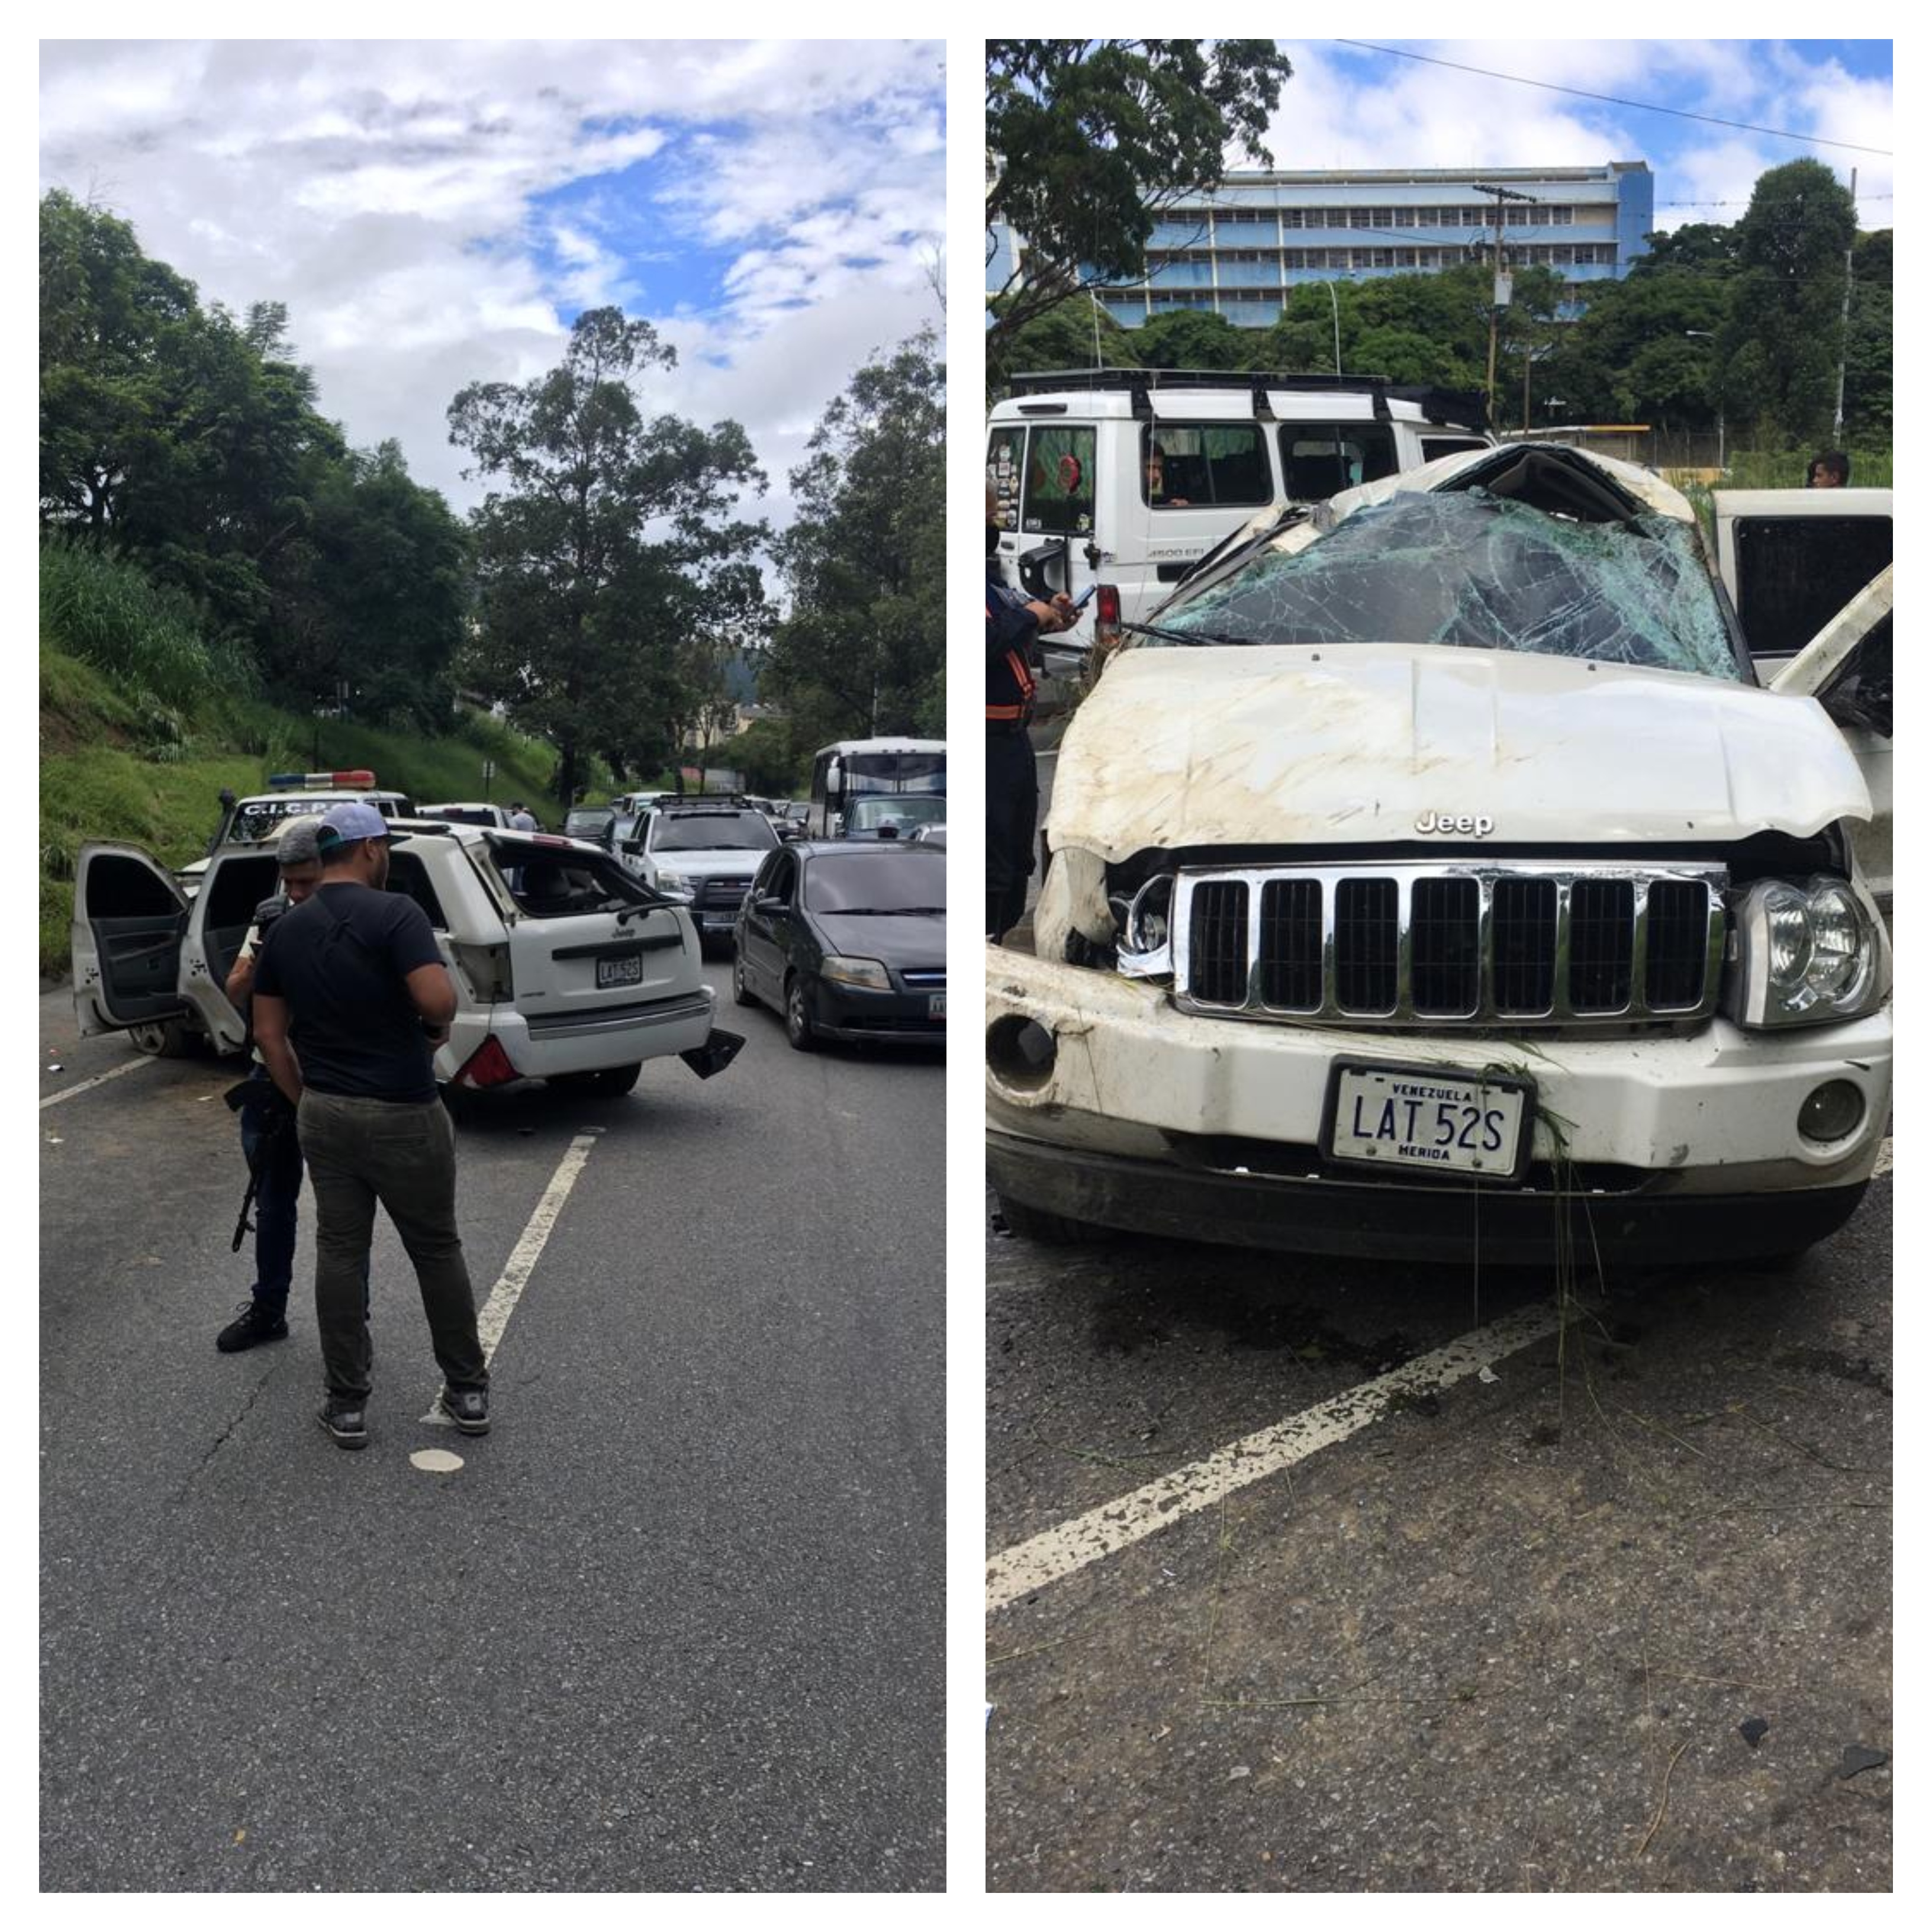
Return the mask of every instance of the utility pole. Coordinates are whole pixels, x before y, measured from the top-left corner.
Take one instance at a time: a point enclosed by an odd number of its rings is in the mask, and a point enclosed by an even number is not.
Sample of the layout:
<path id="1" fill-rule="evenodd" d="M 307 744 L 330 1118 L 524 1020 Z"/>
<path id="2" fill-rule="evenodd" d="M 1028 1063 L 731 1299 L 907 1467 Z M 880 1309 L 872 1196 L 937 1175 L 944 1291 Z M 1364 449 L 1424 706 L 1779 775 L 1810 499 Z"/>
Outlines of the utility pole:
<path id="1" fill-rule="evenodd" d="M 1510 293 L 1503 269 L 1502 238 L 1504 200 L 1534 204 L 1538 197 L 1490 184 L 1472 184 L 1475 192 L 1496 196 L 1492 262 L 1492 291 L 1486 377 L 1486 409 L 1491 418 L 1494 418 L 1499 318 L 1502 308 L 1508 304 Z"/>
<path id="2" fill-rule="evenodd" d="M 1840 346 L 1832 437 L 1834 447 L 1842 442 L 1845 380 L 1849 342 L 1849 316 L 1852 286 L 1852 263 L 1857 233 L 1856 198 L 1857 170 L 1854 166 L 1850 175 L 1850 191 L 1854 208 L 1854 230 L 1852 244 L 1847 248 L 1845 260 L 1845 286 L 1841 310 Z"/>

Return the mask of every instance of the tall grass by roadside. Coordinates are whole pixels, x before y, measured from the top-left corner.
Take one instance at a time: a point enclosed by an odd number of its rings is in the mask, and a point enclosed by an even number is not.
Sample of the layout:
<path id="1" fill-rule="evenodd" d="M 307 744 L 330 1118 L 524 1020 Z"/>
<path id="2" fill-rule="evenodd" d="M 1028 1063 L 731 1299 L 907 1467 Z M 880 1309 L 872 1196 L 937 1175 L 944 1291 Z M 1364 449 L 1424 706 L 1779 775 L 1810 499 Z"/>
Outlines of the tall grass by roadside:
<path id="1" fill-rule="evenodd" d="M 137 566 L 56 535 L 43 535 L 39 562 L 40 635 L 114 680 L 122 694 L 136 703 L 146 698 L 181 713 L 220 694 L 254 687 L 252 670 L 242 652 L 204 635 L 197 613 L 190 600 L 152 581 Z"/>

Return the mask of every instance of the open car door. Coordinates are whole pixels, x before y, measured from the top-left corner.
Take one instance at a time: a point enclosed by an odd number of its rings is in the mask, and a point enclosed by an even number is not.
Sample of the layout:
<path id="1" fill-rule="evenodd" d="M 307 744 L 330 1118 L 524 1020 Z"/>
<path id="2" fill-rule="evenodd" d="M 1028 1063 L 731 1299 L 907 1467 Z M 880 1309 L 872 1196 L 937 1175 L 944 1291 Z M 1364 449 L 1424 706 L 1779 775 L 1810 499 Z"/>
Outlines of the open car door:
<path id="1" fill-rule="evenodd" d="M 205 1034 L 225 1049 L 238 1046 L 246 1035 L 242 1020 L 205 969 L 184 976 L 184 952 L 190 908 L 180 884 L 147 852 L 129 845 L 92 842 L 82 847 L 77 862 L 71 942 L 76 1024 L 82 1036 L 130 1030 L 145 1051 L 178 1052 L 185 1034 Z"/>
<path id="2" fill-rule="evenodd" d="M 1776 692 L 1816 697 L 1838 725 L 1863 771 L 1872 801 L 1873 817 L 1868 824 L 1854 826 L 1853 842 L 1861 867 L 1882 910 L 1889 915 L 1892 897 L 1892 618 L 1894 567 L 1889 563 L 1768 681 Z"/>

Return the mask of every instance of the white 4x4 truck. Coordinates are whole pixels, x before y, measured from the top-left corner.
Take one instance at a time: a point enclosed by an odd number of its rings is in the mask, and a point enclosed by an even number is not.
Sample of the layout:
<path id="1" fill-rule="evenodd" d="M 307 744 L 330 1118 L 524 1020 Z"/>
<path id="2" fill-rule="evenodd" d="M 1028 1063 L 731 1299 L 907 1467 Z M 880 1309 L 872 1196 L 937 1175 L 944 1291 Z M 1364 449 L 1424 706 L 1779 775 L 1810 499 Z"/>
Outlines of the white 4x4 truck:
<path id="1" fill-rule="evenodd" d="M 736 1036 L 712 1034 L 715 994 L 702 978 L 698 938 L 688 912 L 632 876 L 615 859 L 581 842 L 469 826 L 398 820 L 407 838 L 390 854 L 389 890 L 410 896 L 428 914 L 458 995 L 458 1012 L 434 1065 L 438 1081 L 463 1090 L 500 1087 L 528 1078 L 564 1082 L 609 1095 L 628 1091 L 646 1060 L 676 1053 L 703 1076 L 728 1064 Z M 178 1054 L 203 1036 L 220 1052 L 238 1052 L 245 1040 L 244 1021 L 222 990 L 257 904 L 275 892 L 278 870 L 272 845 L 218 848 L 191 903 L 176 879 L 149 854 L 131 846 L 91 843 L 79 855 L 72 940 L 76 1019 L 82 1035 L 126 1030 L 143 1051 Z"/>
<path id="2" fill-rule="evenodd" d="M 1720 501 L 1739 602 L 1754 609 L 1754 576 L 1820 514 L 1866 520 L 1842 609 L 1795 654 L 1789 632 L 1762 640 L 1780 667 L 1767 686 L 1685 500 L 1646 471 L 1556 446 L 1524 446 L 1455 457 L 1274 521 L 1191 581 L 1106 668 L 1059 748 L 1032 952 L 988 950 L 986 1022 L 988 1169 L 1010 1223 L 1023 1234 L 1066 1238 L 1100 1226 L 1321 1252 L 1540 1261 L 1558 1248 L 1631 1260 L 1760 1258 L 1795 1252 L 1840 1226 L 1861 1199 L 1887 1128 L 1892 1067 L 1889 944 L 1860 849 L 1889 863 L 1890 614 L 1889 492 L 1774 492 Z"/>
<path id="3" fill-rule="evenodd" d="M 1394 384 L 1373 376 L 1106 369 L 1022 375 L 988 414 L 986 472 L 1002 512 L 998 550 L 1006 581 L 1042 599 L 1063 590 L 1078 599 L 1090 584 L 1104 584 L 1120 618 L 1136 622 L 1166 599 L 1183 576 L 1259 510 L 1322 501 L 1350 488 L 1489 443 L 1480 394 Z M 1042 640 L 1049 671 L 1088 644 L 1098 606 L 1088 607 L 1075 628 Z"/>

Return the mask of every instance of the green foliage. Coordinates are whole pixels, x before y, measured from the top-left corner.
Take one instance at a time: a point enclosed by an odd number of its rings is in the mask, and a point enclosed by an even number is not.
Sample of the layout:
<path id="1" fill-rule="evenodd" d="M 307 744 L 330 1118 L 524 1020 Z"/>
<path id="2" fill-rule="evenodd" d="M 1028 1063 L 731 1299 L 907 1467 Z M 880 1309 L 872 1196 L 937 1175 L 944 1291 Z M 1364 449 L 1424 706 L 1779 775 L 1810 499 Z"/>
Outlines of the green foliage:
<path id="1" fill-rule="evenodd" d="M 204 639 L 229 640 L 244 652 L 255 674 L 302 706 L 334 698 L 339 683 L 373 714 L 436 720 L 448 710 L 448 663 L 463 633 L 463 531 L 438 496 L 410 482 L 394 444 L 367 456 L 346 450 L 339 429 L 318 414 L 314 376 L 294 361 L 284 304 L 257 302 L 239 321 L 218 304 L 203 308 L 190 282 L 143 256 L 130 226 L 57 190 L 40 202 L 40 514 L 44 529 L 140 566 L 152 583 L 178 591 Z"/>
<path id="2" fill-rule="evenodd" d="M 765 527 L 731 516 L 740 490 L 765 484 L 742 428 L 728 421 L 706 430 L 672 416 L 644 421 L 629 384 L 634 374 L 675 364 L 675 351 L 614 307 L 580 314 L 562 364 L 526 385 L 472 384 L 449 405 L 452 440 L 472 454 L 476 474 L 501 480 L 472 520 L 481 629 L 464 667 L 469 679 L 557 748 L 556 796 L 568 802 L 586 781 L 590 754 L 600 752 L 620 770 L 656 770 L 718 700 L 728 659 L 758 642 L 770 617 L 752 554 L 766 542 Z"/>
<path id="3" fill-rule="evenodd" d="M 1760 176 L 1738 231 L 1738 268 L 1727 280 L 1728 304 L 1717 344 L 1725 410 L 1732 420 L 1772 423 L 1798 440 L 1822 436 L 1829 430 L 1835 395 L 1846 257 L 1856 236 L 1856 211 L 1849 193 L 1823 164 L 1805 159 L 1787 164 Z"/>
<path id="4" fill-rule="evenodd" d="M 58 535 L 43 535 L 39 561 L 41 632 L 64 652 L 114 678 L 128 703 L 178 709 L 196 706 L 223 689 L 246 689 L 253 680 L 245 659 L 232 649 L 204 637 L 194 606 L 178 592 L 154 585 L 140 568 Z"/>
<path id="5" fill-rule="evenodd" d="M 1149 368 L 1231 371 L 1245 368 L 1252 346 L 1251 333 L 1210 310 L 1183 309 L 1160 314 L 1125 334 L 1133 364 Z"/>
<path id="6" fill-rule="evenodd" d="M 989 40 L 986 42 L 986 141 L 994 169 L 985 202 L 986 227 L 1006 222 L 1026 241 L 1024 272 L 1009 283 L 988 346 L 1082 288 L 1137 277 L 1156 214 L 1184 195 L 1208 192 L 1222 178 L 1231 150 L 1264 166 L 1272 160 L 1262 139 L 1292 68 L 1270 40 Z"/>
<path id="7" fill-rule="evenodd" d="M 829 740 L 889 733 L 944 736 L 945 371 L 933 334 L 926 331 L 855 374 L 845 393 L 830 406 L 809 442 L 808 460 L 790 476 L 800 513 L 777 548 L 792 596 L 791 613 L 774 634 L 766 670 L 770 692 L 784 704 L 800 733 L 814 737 L 805 754 Z"/>
<path id="8" fill-rule="evenodd" d="M 1134 334 L 1112 320 L 1092 297 L 1083 294 L 1070 297 L 1011 331 L 992 334 L 987 340 L 986 390 L 989 403 L 1009 393 L 1012 376 L 1029 372 L 1135 366 Z"/>

